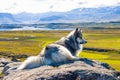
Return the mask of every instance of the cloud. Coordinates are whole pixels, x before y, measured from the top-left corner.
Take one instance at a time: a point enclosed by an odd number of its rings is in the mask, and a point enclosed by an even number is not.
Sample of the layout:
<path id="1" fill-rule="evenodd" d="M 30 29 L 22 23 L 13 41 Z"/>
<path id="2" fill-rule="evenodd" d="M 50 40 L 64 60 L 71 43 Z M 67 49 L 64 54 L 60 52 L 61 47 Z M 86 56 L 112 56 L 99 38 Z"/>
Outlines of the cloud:
<path id="1" fill-rule="evenodd" d="M 52 5 L 48 8 L 51 9 L 55 7 Z"/>
<path id="2" fill-rule="evenodd" d="M 79 5 L 84 4 L 86 3 L 84 2 L 78 2 Z"/>
<path id="3" fill-rule="evenodd" d="M 16 4 L 18 3 L 13 3 L 14 6 L 18 5 Z"/>
<path id="4" fill-rule="evenodd" d="M 109 6 L 120 6 L 118 4 L 120 1 L 120 0 L 83 0 L 86 1 L 78 5 L 81 7 L 88 8 L 95 8 Z"/>
<path id="5" fill-rule="evenodd" d="M 0 10 L 1 10 L 0 12 L 4 12 L 17 13 L 23 12 L 26 11 L 24 12 L 40 13 L 52 11 L 56 11 L 61 12 L 67 11 L 77 8 L 94 8 L 108 6 L 120 6 L 120 0 L 0 0 Z"/>

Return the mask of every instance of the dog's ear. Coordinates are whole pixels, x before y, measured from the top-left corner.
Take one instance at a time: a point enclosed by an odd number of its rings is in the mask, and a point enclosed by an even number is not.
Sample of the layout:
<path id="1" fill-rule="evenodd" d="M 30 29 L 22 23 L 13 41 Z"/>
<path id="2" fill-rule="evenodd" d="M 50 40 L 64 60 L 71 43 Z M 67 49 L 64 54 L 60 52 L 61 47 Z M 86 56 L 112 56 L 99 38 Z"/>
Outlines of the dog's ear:
<path id="1" fill-rule="evenodd" d="M 79 32 L 82 32 L 82 29 L 79 28 Z"/>
<path id="2" fill-rule="evenodd" d="M 79 30 L 80 29 L 76 28 L 74 34 L 75 36 Z"/>

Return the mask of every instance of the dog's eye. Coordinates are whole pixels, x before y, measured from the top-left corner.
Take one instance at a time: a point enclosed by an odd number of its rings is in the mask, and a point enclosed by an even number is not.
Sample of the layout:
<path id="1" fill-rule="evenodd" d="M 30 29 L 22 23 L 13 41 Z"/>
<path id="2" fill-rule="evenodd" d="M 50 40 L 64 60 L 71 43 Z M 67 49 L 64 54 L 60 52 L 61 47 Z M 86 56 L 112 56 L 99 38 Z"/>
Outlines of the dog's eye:
<path id="1" fill-rule="evenodd" d="M 79 38 L 82 39 L 82 37 Z"/>
<path id="2" fill-rule="evenodd" d="M 82 34 L 79 34 L 79 38 L 82 39 Z"/>
<path id="3" fill-rule="evenodd" d="M 83 41 L 79 38 L 77 38 L 78 43 L 79 42 L 81 42 Z"/>
<path id="4" fill-rule="evenodd" d="M 79 36 L 79 39 L 82 39 L 82 36 Z"/>

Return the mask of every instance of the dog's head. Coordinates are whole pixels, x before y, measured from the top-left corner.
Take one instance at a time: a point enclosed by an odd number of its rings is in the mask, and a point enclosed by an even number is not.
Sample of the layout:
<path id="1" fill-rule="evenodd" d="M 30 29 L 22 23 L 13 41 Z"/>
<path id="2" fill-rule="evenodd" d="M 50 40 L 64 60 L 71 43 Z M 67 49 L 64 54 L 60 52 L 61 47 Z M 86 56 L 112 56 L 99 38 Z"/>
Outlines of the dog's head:
<path id="1" fill-rule="evenodd" d="M 88 42 L 83 38 L 82 31 L 80 28 L 76 28 L 73 35 L 75 36 L 76 41 L 80 44 L 86 44 Z"/>
<path id="2" fill-rule="evenodd" d="M 68 36 L 68 37 L 72 38 L 70 37 L 74 38 L 75 42 L 77 42 L 79 44 L 86 44 L 88 42 L 83 38 L 82 31 L 80 28 L 77 28 L 71 32 Z"/>

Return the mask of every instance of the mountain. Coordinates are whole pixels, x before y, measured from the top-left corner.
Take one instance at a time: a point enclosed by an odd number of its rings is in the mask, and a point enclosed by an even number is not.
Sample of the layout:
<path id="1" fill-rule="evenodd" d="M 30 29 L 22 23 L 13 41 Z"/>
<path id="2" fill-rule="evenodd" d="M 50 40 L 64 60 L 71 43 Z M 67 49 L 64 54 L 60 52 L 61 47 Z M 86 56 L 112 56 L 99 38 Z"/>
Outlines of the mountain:
<path id="1" fill-rule="evenodd" d="M 30 13 L 24 12 L 16 14 L 4 13 L 0 13 L 0 23 L 18 23 L 31 24 L 35 23 L 33 24 L 42 23 L 63 23 L 78 22 L 101 22 L 120 21 L 120 6 L 115 6 L 113 7 L 107 7 L 91 8 L 80 8 L 74 9 L 70 11 L 64 12 L 54 12 L 50 11 L 52 12 L 40 13 Z"/>
<path id="2" fill-rule="evenodd" d="M 7 24 L 5 23 L 9 24 L 13 23 L 17 23 L 17 21 L 13 16 L 12 14 L 8 13 L 0 13 L 0 24 Z"/>
<path id="3" fill-rule="evenodd" d="M 52 22 L 53 21 L 57 22 L 57 21 L 59 22 L 60 21 L 73 22 L 71 21 L 76 22 L 103 22 L 116 21 L 120 21 L 120 6 L 116 6 L 118 7 L 108 7 L 94 8 L 80 8 L 74 9 L 70 11 L 59 14 L 55 14 L 54 16 L 54 12 L 51 16 L 48 16 L 40 18 L 40 21 L 45 21 L 47 22 L 48 20 Z M 58 17 L 57 18 L 57 19 L 54 18 Z"/>
<path id="4" fill-rule="evenodd" d="M 18 20 L 23 23 L 43 23 L 47 21 L 45 20 L 49 21 L 47 22 L 48 24 L 50 20 L 51 21 L 58 19 L 56 18 L 60 18 L 61 13 L 62 14 L 65 12 L 53 12 L 39 13 L 34 14 L 36 13 L 32 14 L 34 13 L 21 12 L 23 13 L 15 14 L 14 13 L 14 17 Z M 60 16 L 57 16 L 55 15 L 59 15 Z"/>
<path id="5" fill-rule="evenodd" d="M 25 23 L 36 23 L 39 19 L 41 14 L 37 13 L 39 14 L 36 14 L 30 13 L 24 12 L 16 14 L 15 14 L 12 16 L 16 17 L 14 18 L 20 22 Z"/>

